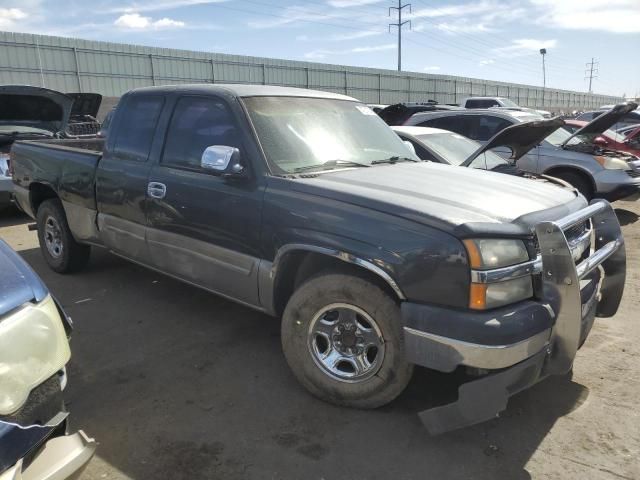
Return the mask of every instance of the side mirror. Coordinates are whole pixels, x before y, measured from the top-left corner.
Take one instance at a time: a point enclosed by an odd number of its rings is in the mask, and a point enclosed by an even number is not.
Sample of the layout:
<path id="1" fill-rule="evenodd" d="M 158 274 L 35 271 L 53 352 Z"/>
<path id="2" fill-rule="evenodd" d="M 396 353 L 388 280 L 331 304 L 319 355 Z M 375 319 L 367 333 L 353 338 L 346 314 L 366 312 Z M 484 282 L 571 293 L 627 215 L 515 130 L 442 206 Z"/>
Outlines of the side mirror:
<path id="1" fill-rule="evenodd" d="M 601 136 L 597 136 L 593 141 L 594 144 L 597 145 L 602 146 L 606 146 L 608 145 L 608 141 L 603 137 Z"/>
<path id="2" fill-rule="evenodd" d="M 226 178 L 239 177 L 244 177 L 246 172 L 240 161 L 240 152 L 238 148 L 224 145 L 214 145 L 206 148 L 201 157 L 201 168 Z"/>

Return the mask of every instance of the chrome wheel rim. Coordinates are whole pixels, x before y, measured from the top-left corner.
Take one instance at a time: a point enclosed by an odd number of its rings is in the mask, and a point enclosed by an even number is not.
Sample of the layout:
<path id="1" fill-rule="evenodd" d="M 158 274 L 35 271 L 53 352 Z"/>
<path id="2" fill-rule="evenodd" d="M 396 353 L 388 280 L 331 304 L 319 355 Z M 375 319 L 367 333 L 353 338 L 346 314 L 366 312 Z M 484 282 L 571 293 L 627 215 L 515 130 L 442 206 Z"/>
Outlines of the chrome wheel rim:
<path id="1" fill-rule="evenodd" d="M 327 374 L 333 378 L 341 381 L 354 383 L 368 379 L 377 373 L 381 366 L 384 359 L 385 351 L 384 338 L 375 320 L 363 310 L 353 305 L 342 303 L 336 303 L 324 307 L 315 314 L 310 324 L 308 335 L 308 347 L 311 355 L 317 365 Z"/>
<path id="2" fill-rule="evenodd" d="M 45 221 L 44 234 L 44 240 L 48 253 L 54 258 L 61 258 L 63 251 L 62 232 L 57 220 L 53 216 L 48 216 Z"/>

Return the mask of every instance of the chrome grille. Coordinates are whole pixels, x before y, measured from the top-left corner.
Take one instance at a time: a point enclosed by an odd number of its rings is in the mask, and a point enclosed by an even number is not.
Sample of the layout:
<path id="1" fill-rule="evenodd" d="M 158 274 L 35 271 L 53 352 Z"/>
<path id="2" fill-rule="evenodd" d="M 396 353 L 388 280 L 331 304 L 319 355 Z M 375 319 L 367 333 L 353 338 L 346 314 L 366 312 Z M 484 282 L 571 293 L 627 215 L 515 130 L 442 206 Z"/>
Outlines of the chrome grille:
<path id="1" fill-rule="evenodd" d="M 635 178 L 640 177 L 640 171 L 632 170 L 626 170 L 626 172 L 630 177 Z"/>

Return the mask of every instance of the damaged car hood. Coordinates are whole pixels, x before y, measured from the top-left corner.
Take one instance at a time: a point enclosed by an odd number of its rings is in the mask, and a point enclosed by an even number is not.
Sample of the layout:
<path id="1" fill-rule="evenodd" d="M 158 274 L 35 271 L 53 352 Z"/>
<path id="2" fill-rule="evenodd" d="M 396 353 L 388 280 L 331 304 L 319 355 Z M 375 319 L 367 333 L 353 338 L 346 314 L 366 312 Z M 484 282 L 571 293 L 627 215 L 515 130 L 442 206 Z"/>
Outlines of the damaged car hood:
<path id="1" fill-rule="evenodd" d="M 450 231 L 464 223 L 510 223 L 528 213 L 566 205 L 578 198 L 576 192 L 549 184 L 503 174 L 429 162 L 407 163 L 343 170 L 303 176 L 293 180 L 295 190 L 348 203 L 402 217 L 414 221 Z"/>
<path id="2" fill-rule="evenodd" d="M 491 149 L 504 146 L 510 148 L 512 152 L 511 158 L 516 161 L 545 139 L 550 134 L 565 124 L 564 120 L 558 117 L 547 120 L 539 120 L 521 123 L 510 126 L 500 131 L 466 159 L 461 165 L 466 166 L 470 165 L 478 156 Z"/>
<path id="3" fill-rule="evenodd" d="M 587 143 L 591 143 L 593 139 L 601 134 L 615 124 L 626 115 L 637 108 L 639 104 L 632 102 L 627 102 L 615 106 L 610 110 L 600 115 L 566 139 L 562 144 L 563 147 L 567 145 L 573 138 L 578 137 Z"/>
<path id="4" fill-rule="evenodd" d="M 35 128 L 49 131 L 54 134 L 65 130 L 72 109 L 73 99 L 60 92 L 39 87 L 20 85 L 6 85 L 0 87 L 0 126 L 10 126 Z"/>

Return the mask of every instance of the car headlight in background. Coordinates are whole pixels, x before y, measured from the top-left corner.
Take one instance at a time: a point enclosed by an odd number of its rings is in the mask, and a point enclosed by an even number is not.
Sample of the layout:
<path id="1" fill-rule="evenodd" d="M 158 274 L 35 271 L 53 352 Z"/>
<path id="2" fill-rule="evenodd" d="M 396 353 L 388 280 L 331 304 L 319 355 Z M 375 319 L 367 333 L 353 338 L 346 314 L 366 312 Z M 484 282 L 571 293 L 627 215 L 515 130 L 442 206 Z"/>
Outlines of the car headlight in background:
<path id="1" fill-rule="evenodd" d="M 0 416 L 14 413 L 24 404 L 32 390 L 64 367 L 70 358 L 70 349 L 64 327 L 53 299 L 49 294 L 44 300 L 36 304 L 28 304 L 0 319 Z"/>
<path id="2" fill-rule="evenodd" d="M 595 156 L 593 157 L 604 169 L 623 170 L 629 170 L 630 168 L 629 164 L 626 161 L 619 158 L 604 156 Z"/>
<path id="3" fill-rule="evenodd" d="M 515 239 L 468 239 L 463 241 L 467 251 L 471 268 L 475 270 L 484 270 L 500 268 L 526 262 L 530 259 L 523 241 Z M 481 310 L 499 307 L 523 300 L 533 296 L 533 289 L 532 278 L 530 275 L 494 283 L 470 283 L 469 308 Z"/>

